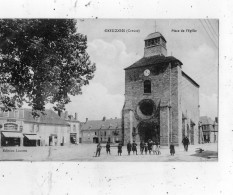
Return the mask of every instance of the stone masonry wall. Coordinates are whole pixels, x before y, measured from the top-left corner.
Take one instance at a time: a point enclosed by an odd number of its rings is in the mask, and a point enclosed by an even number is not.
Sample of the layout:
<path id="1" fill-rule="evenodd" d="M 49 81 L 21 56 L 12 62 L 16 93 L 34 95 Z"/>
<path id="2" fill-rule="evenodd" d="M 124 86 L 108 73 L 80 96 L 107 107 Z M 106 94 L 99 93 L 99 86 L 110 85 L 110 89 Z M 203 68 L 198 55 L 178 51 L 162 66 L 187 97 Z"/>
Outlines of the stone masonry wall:
<path id="1" fill-rule="evenodd" d="M 181 145 L 182 139 L 182 120 L 181 101 L 181 95 L 180 91 L 181 81 L 181 70 L 180 66 L 172 66 L 171 73 L 171 122 L 170 141 L 175 145 Z"/>
<path id="2" fill-rule="evenodd" d="M 157 106 L 160 104 L 161 108 L 160 113 L 160 136 L 161 145 L 169 145 L 169 136 L 172 136 L 172 140 L 176 144 L 180 144 L 179 136 L 181 129 L 181 122 L 182 118 L 181 111 L 177 110 L 180 105 L 179 99 L 178 97 L 180 94 L 178 90 L 178 85 L 179 79 L 178 75 L 180 70 L 176 66 L 172 66 L 172 70 L 170 70 L 169 64 L 162 64 L 159 66 L 150 66 L 139 68 L 126 70 L 125 77 L 125 105 L 124 110 L 133 110 L 135 114 L 138 103 L 144 99 L 152 99 Z M 151 94 L 144 94 L 144 80 L 151 80 Z M 124 118 L 125 125 L 125 134 L 127 134 L 127 130 L 128 118 L 126 114 Z M 144 77 L 143 73 L 145 69 L 149 69 L 151 73 L 148 77 Z M 169 115 L 169 109 L 170 97 L 171 99 L 171 109 Z M 139 123 L 136 118 L 133 125 L 135 126 Z M 168 133 L 171 126 L 172 123 L 172 135 Z M 171 79 L 171 87 L 170 85 L 170 78 Z M 170 87 L 172 88 L 170 92 Z"/>
<path id="3" fill-rule="evenodd" d="M 191 137 L 190 131 L 189 133 L 189 134 L 187 132 L 187 125 L 189 126 L 189 132 L 190 130 L 191 124 L 191 119 L 195 124 L 193 128 L 194 130 L 194 142 L 190 144 L 197 144 L 199 139 L 199 132 L 198 128 L 199 118 L 199 88 L 188 79 L 187 77 L 183 76 L 182 77 L 182 84 L 181 88 L 182 100 L 182 112 L 186 115 L 187 119 L 185 121 L 185 127 L 186 135 L 187 133 L 189 135 L 189 139 L 191 142 Z"/>

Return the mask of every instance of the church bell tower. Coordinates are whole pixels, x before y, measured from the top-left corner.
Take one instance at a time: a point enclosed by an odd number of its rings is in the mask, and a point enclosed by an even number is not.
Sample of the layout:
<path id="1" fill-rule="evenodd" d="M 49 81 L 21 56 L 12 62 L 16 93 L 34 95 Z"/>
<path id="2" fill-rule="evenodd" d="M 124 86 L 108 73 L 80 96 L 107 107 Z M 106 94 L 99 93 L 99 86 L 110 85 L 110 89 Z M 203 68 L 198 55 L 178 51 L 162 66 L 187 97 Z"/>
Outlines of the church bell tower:
<path id="1" fill-rule="evenodd" d="M 155 32 L 150 34 L 143 40 L 145 41 L 144 56 L 144 57 L 148 57 L 152 56 L 159 55 L 167 56 L 166 41 L 162 34 L 159 33 L 159 32 Z"/>
<path id="2" fill-rule="evenodd" d="M 181 122 L 182 115 L 180 107 L 181 107 L 180 99 L 181 95 L 180 90 L 179 83 L 181 83 L 181 67 L 182 63 L 177 59 L 172 56 L 167 56 L 166 40 L 160 32 L 153 32 L 144 39 L 145 44 L 143 57 L 125 69 L 125 101 L 122 113 L 122 122 L 123 136 L 122 140 L 125 145 L 128 141 L 147 142 L 151 140 L 155 142 L 159 142 L 162 146 L 168 146 L 172 141 L 175 145 L 179 145 L 181 134 Z"/>

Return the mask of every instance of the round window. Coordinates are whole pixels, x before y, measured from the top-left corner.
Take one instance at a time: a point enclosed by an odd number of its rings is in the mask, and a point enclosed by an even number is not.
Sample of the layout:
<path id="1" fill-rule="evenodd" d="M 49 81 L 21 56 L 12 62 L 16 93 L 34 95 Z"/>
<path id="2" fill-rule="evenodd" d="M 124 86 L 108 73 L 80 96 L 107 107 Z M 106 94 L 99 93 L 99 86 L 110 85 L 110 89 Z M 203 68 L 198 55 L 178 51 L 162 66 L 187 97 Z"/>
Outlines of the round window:
<path id="1" fill-rule="evenodd" d="M 142 100 L 139 104 L 139 108 L 142 114 L 144 114 L 146 116 L 151 116 L 153 114 L 154 108 L 154 103 L 153 101 L 149 99 L 144 99 L 146 100 Z"/>

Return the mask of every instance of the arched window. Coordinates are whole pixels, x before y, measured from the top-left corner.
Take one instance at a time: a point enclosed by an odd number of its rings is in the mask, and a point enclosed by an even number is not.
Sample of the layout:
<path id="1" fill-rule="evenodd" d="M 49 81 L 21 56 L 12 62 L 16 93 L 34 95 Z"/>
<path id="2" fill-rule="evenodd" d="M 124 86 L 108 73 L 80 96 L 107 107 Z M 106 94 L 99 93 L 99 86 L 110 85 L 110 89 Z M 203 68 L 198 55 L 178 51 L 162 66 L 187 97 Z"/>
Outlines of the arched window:
<path id="1" fill-rule="evenodd" d="M 149 80 L 145 80 L 144 83 L 144 93 L 151 93 L 151 81 Z"/>

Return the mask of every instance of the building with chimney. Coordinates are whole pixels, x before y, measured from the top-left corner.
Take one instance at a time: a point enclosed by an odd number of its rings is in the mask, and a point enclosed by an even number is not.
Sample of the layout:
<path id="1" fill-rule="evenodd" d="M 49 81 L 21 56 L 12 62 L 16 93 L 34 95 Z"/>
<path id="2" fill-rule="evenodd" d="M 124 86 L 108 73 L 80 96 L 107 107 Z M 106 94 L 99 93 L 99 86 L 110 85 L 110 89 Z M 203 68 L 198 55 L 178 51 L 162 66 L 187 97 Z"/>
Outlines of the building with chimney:
<path id="1" fill-rule="evenodd" d="M 218 118 L 216 117 L 214 122 L 210 117 L 206 116 L 201 116 L 200 119 L 200 124 L 199 122 L 200 128 L 200 130 L 202 134 L 202 141 L 205 143 L 214 143 L 218 142 Z"/>
<path id="2" fill-rule="evenodd" d="M 22 108 L 11 111 L 3 112 L 0 108 L 0 146 L 60 146 L 69 145 L 74 143 L 78 140 L 79 132 L 79 123 L 76 118 L 68 117 L 64 119 L 58 116 L 53 110 L 47 109 L 39 117 L 35 118 L 32 115 L 32 110 L 30 109 Z M 71 138 L 73 138 L 75 133 L 75 140 Z M 76 125 L 74 128 L 74 124 Z"/>
<path id="3" fill-rule="evenodd" d="M 81 142 L 80 131 L 80 121 L 78 121 L 78 115 L 76 112 L 73 117 L 73 115 L 69 115 L 67 110 L 66 112 L 65 110 L 65 112 L 60 114 L 60 117 L 66 121 L 69 125 L 69 140 L 70 138 L 69 142 L 72 144 L 77 144 Z"/>
<path id="4" fill-rule="evenodd" d="M 111 119 L 107 119 L 104 116 L 102 120 L 88 120 L 88 117 L 85 122 L 81 124 L 81 139 L 82 143 L 105 143 L 109 141 L 111 143 L 117 143 L 122 140 L 122 123 L 121 125 L 122 120 L 118 118 Z"/>
<path id="5" fill-rule="evenodd" d="M 189 76 L 182 70 L 183 63 L 178 59 L 172 56 L 167 56 L 166 40 L 162 34 L 158 32 L 155 32 L 148 35 L 145 39 L 144 56 L 139 60 L 125 69 L 125 100 L 122 112 L 122 139 L 124 143 L 135 140 L 137 142 L 142 141 L 147 142 L 148 140 L 159 141 L 162 146 L 167 146 L 171 143 L 177 146 L 182 144 L 182 140 L 184 136 L 188 136 L 191 144 L 197 144 L 199 141 L 198 125 L 199 119 L 199 85 Z"/>

